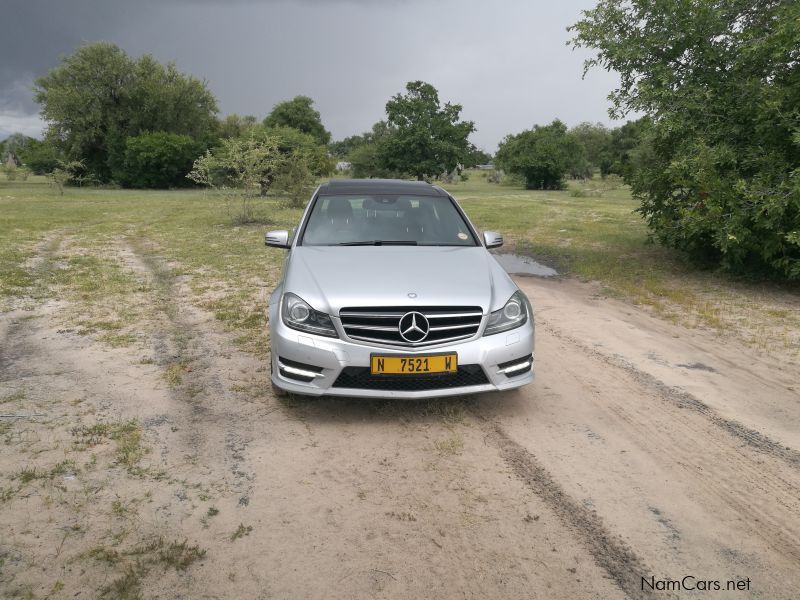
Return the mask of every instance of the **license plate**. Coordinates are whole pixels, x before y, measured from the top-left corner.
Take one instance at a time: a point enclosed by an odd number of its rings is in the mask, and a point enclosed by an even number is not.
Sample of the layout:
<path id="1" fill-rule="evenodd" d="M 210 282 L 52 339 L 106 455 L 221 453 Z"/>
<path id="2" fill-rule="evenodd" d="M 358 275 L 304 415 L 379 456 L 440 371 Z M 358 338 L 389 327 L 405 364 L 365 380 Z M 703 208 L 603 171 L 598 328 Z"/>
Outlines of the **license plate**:
<path id="1" fill-rule="evenodd" d="M 449 373 L 457 372 L 457 353 L 448 354 L 413 356 L 387 356 L 371 355 L 371 375 L 396 374 L 426 374 Z"/>

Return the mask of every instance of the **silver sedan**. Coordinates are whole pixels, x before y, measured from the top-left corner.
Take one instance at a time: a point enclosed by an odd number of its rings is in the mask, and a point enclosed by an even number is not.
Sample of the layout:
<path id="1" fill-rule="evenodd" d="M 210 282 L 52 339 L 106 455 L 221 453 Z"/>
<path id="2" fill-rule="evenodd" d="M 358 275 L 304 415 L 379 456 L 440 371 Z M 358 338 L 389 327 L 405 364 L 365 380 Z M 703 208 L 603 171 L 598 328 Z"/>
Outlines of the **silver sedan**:
<path id="1" fill-rule="evenodd" d="M 295 232 L 273 231 L 266 233 L 265 244 L 288 250 L 281 281 L 271 296 L 269 307 L 272 383 L 276 393 L 394 398 L 424 398 L 512 389 L 533 381 L 534 327 L 532 305 L 486 249 L 502 245 L 502 236 L 488 231 L 481 238 L 455 200 L 444 189 L 421 182 L 374 180 L 334 180 L 317 188 Z"/>

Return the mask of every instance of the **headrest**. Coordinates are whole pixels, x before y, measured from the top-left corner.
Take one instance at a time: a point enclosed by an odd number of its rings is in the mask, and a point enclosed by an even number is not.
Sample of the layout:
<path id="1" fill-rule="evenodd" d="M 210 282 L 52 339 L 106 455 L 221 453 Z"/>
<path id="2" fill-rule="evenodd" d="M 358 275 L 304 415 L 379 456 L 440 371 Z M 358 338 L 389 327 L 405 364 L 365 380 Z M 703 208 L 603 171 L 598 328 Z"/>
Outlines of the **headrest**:
<path id="1" fill-rule="evenodd" d="M 339 199 L 331 199 L 327 208 L 327 215 L 331 218 L 342 218 L 344 219 L 352 217 L 352 207 L 348 199 L 344 198 Z"/>

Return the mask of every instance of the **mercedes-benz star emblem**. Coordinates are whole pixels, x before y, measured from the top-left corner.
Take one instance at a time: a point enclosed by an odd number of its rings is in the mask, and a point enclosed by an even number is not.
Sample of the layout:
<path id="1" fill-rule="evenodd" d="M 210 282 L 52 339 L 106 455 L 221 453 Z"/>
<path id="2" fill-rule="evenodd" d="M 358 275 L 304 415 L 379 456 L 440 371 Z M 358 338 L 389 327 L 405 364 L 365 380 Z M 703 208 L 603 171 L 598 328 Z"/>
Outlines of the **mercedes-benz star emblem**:
<path id="1" fill-rule="evenodd" d="M 399 332 L 401 337 L 406 341 L 410 343 L 417 343 L 422 341 L 428 336 L 429 330 L 429 323 L 426 317 L 422 314 L 418 312 L 408 312 L 399 320 Z"/>

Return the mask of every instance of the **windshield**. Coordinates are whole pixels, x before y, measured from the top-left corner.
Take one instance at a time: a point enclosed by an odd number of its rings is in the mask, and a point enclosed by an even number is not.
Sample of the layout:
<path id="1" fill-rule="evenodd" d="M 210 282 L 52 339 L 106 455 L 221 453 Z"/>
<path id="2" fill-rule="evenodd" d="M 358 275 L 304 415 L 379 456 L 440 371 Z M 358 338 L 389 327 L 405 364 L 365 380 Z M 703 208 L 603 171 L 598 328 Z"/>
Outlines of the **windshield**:
<path id="1" fill-rule="evenodd" d="M 316 201 L 309 216 L 303 237 L 299 242 L 304 245 L 407 245 L 476 246 L 476 242 L 467 224 L 449 197 L 391 195 L 357 196 L 322 195 Z"/>

